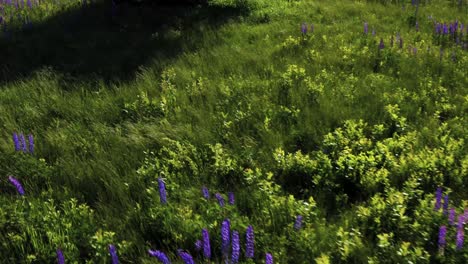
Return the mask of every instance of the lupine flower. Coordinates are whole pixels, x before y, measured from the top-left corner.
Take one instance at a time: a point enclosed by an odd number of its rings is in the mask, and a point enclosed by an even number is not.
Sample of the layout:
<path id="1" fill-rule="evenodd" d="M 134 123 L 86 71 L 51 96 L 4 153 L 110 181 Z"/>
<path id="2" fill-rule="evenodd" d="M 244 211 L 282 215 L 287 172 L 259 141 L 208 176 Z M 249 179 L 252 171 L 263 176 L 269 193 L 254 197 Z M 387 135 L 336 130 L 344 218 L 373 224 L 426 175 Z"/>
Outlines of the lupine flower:
<path id="1" fill-rule="evenodd" d="M 440 227 L 439 232 L 439 239 L 438 241 L 439 249 L 443 249 L 445 247 L 446 243 L 446 237 L 447 227 L 444 225 Z"/>
<path id="2" fill-rule="evenodd" d="M 157 258 L 161 263 L 166 264 L 171 264 L 170 260 L 169 259 L 166 255 L 166 254 L 161 251 L 157 250 L 153 250 L 149 249 L 148 251 L 149 255 L 150 255 Z"/>
<path id="3" fill-rule="evenodd" d="M 270 253 L 266 253 L 265 264 L 273 264 L 273 258 L 271 254 Z"/>
<path id="4" fill-rule="evenodd" d="M 445 195 L 444 198 L 443 210 L 443 214 L 446 215 L 448 213 L 449 197 L 448 195 Z"/>
<path id="5" fill-rule="evenodd" d="M 160 200 L 162 204 L 166 204 L 167 203 L 167 199 L 166 194 L 165 184 L 162 178 L 158 178 L 159 191 L 160 199 Z"/>
<path id="6" fill-rule="evenodd" d="M 385 49 L 384 48 L 384 43 L 382 37 L 380 40 L 379 46 L 379 50 Z"/>
<path id="7" fill-rule="evenodd" d="M 225 203 L 224 198 L 220 195 L 222 194 L 216 193 L 215 196 L 218 201 L 219 205 L 222 207 L 224 207 Z"/>
<path id="8" fill-rule="evenodd" d="M 462 228 L 458 228 L 456 238 L 456 247 L 459 251 L 463 246 L 464 240 L 464 229 Z"/>
<path id="9" fill-rule="evenodd" d="M 207 187 L 203 186 L 202 188 L 202 192 L 203 196 L 205 199 L 209 199 L 209 191 Z"/>
<path id="10" fill-rule="evenodd" d="M 229 250 L 230 238 L 230 221 L 229 219 L 225 219 L 222 223 L 221 229 L 221 233 L 222 247 L 221 246 L 223 256 L 227 256 Z"/>
<path id="11" fill-rule="evenodd" d="M 252 225 L 248 226 L 246 234 L 246 258 L 251 258 L 251 260 L 254 256 L 254 231 Z"/>
<path id="12" fill-rule="evenodd" d="M 32 133 L 31 135 L 30 133 L 28 137 L 29 143 L 29 151 L 30 153 L 34 153 L 34 141 Z"/>
<path id="13" fill-rule="evenodd" d="M 109 247 L 109 252 L 111 256 L 112 262 L 112 264 L 117 264 L 119 263 L 117 253 L 117 251 L 114 245 L 110 244 Z"/>
<path id="14" fill-rule="evenodd" d="M 463 228 L 463 227 L 465 220 L 465 216 L 464 214 L 460 214 L 459 216 L 458 214 L 457 228 Z"/>
<path id="15" fill-rule="evenodd" d="M 24 136 L 21 132 L 20 137 L 21 146 L 23 151 L 23 152 L 27 152 L 27 150 L 26 141 Z"/>
<path id="16" fill-rule="evenodd" d="M 438 187 L 436 191 L 436 197 L 435 206 L 434 210 L 436 211 L 439 211 L 441 207 L 442 192 L 442 188 L 440 187 Z"/>
<path id="17" fill-rule="evenodd" d="M 441 25 L 440 23 L 437 23 L 435 28 L 435 32 L 436 34 L 440 34 L 442 30 Z"/>
<path id="18" fill-rule="evenodd" d="M 454 224 L 455 216 L 455 208 L 450 208 L 449 213 L 448 220 L 450 225 L 453 225 Z"/>
<path id="19" fill-rule="evenodd" d="M 206 259 L 210 259 L 211 257 L 211 250 L 210 243 L 209 234 L 207 229 L 202 229 L 202 233 L 203 247 L 203 252 L 204 256 Z"/>
<path id="20" fill-rule="evenodd" d="M 366 34 L 367 36 L 368 32 L 368 24 L 366 21 L 364 24 L 364 34 Z"/>
<path id="21" fill-rule="evenodd" d="M 17 134 L 16 132 L 14 133 L 13 134 L 13 140 L 15 148 L 15 151 L 19 151 L 21 149 L 21 145 Z"/>
<path id="22" fill-rule="evenodd" d="M 302 224 L 303 217 L 301 215 L 297 215 L 294 225 L 294 229 L 297 230 L 299 230 L 301 228 Z"/>
<path id="23" fill-rule="evenodd" d="M 202 247 L 202 242 L 201 240 L 197 240 L 194 244 L 195 244 L 195 250 L 197 251 L 201 251 Z"/>
<path id="24" fill-rule="evenodd" d="M 228 202 L 230 205 L 234 205 L 235 201 L 235 197 L 233 192 L 229 192 L 228 195 Z"/>
<path id="25" fill-rule="evenodd" d="M 307 24 L 304 22 L 301 26 L 301 30 L 302 34 L 305 34 L 303 35 L 307 34 Z"/>
<path id="26" fill-rule="evenodd" d="M 232 249 L 231 260 L 231 264 L 237 264 L 239 260 L 240 254 L 240 243 L 239 234 L 237 231 L 233 231 L 232 234 Z"/>
<path id="27" fill-rule="evenodd" d="M 443 29 L 442 33 L 445 35 L 447 35 L 449 33 L 448 30 L 447 24 L 444 23 L 443 25 Z"/>
<path id="28" fill-rule="evenodd" d="M 181 257 L 185 264 L 195 264 L 195 263 L 192 257 L 189 253 L 185 252 L 180 249 L 178 251 L 180 257 Z"/>
<path id="29" fill-rule="evenodd" d="M 58 264 L 65 264 L 65 261 L 63 253 L 61 250 L 62 249 L 57 249 L 56 252 L 57 256 L 57 260 Z"/>
<path id="30" fill-rule="evenodd" d="M 21 184 L 18 180 L 11 176 L 9 176 L 9 179 L 10 183 L 14 185 L 20 195 L 23 196 L 25 193 L 23 188 Z"/>
<path id="31" fill-rule="evenodd" d="M 30 8 L 32 8 L 32 4 L 31 0 L 27 0 L 27 6 Z"/>

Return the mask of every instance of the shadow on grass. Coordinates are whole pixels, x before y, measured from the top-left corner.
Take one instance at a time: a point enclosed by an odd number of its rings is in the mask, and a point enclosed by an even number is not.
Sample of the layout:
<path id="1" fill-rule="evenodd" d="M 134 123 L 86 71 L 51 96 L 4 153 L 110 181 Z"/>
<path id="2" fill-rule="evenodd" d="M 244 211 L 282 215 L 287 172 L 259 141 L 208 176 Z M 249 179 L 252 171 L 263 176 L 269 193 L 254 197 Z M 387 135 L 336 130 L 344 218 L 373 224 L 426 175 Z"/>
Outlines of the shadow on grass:
<path id="1" fill-rule="evenodd" d="M 7 83 L 27 77 L 34 71 L 44 67 L 49 67 L 63 74 L 66 80 L 102 78 L 106 83 L 131 80 L 140 67 L 147 65 L 155 59 L 163 63 L 177 56 L 182 52 L 195 50 L 202 37 L 202 28 L 219 26 L 232 18 L 238 17 L 243 12 L 234 9 L 210 6 L 154 4 L 135 6 L 121 4 L 116 10 L 115 17 L 111 15 L 111 3 L 106 1 L 106 3 L 96 3 L 83 8 L 79 8 L 57 14 L 40 24 L 36 24 L 29 28 L 10 33 L 10 38 L 0 37 L 0 83 Z"/>

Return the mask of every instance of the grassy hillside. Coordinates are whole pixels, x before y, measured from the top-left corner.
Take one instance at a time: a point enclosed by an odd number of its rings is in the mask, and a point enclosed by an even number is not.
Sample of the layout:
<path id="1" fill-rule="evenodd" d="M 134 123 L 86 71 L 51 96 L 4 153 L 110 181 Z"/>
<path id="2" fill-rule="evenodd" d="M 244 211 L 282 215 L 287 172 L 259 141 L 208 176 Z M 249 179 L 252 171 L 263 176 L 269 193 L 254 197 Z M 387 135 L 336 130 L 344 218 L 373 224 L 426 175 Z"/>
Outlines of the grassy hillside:
<path id="1" fill-rule="evenodd" d="M 159 249 L 174 263 L 184 263 L 180 249 L 192 255 L 196 263 L 246 263 L 269 263 L 267 252 L 278 263 L 468 263 L 468 248 L 462 239 L 468 223 L 468 158 L 467 154 L 468 74 L 468 3 L 462 1 L 242 0 L 212 0 L 207 6 L 113 5 L 108 1 L 17 1 L 0 0 L 0 263 L 57 263 L 57 255 L 63 254 L 67 263 L 111 263 L 110 244 L 115 246 L 120 263 L 158 263 Z"/>

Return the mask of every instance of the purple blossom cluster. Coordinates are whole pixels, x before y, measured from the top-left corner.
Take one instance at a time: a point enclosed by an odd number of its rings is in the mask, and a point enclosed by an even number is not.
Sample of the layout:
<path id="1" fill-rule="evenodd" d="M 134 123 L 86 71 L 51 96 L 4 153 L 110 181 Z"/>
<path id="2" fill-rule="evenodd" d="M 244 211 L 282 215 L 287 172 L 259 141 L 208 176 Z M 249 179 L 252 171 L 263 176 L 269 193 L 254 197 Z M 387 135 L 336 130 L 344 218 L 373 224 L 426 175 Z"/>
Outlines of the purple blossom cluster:
<path id="1" fill-rule="evenodd" d="M 20 182 L 15 178 L 11 176 L 8 177 L 8 178 L 11 184 L 16 188 L 18 193 L 22 196 L 25 194 L 24 190 Z"/>
<path id="2" fill-rule="evenodd" d="M 435 205 L 434 209 L 437 213 L 443 207 L 443 214 L 448 216 L 448 222 L 449 226 L 454 226 L 456 229 L 456 236 L 455 241 L 456 249 L 460 251 L 463 247 L 464 241 L 464 226 L 468 219 L 468 209 L 466 209 L 456 217 L 457 213 L 454 207 L 449 208 L 449 195 L 443 195 L 442 187 L 438 187 L 436 191 L 435 200 Z M 446 225 L 442 225 L 439 229 L 438 244 L 440 253 L 443 254 L 447 241 L 446 239 L 448 230 Z M 443 196 L 443 206 L 441 204 Z M 457 220 L 455 223 L 455 218 Z"/>
<path id="3" fill-rule="evenodd" d="M 462 48 L 466 49 L 468 45 L 468 41 L 465 39 L 468 34 L 468 26 L 467 26 L 457 20 L 453 22 L 438 22 L 434 21 L 434 33 L 437 40 L 439 44 L 443 43 L 447 41 L 453 41 L 456 45 L 460 45 Z"/>
<path id="4" fill-rule="evenodd" d="M 157 250 L 153 250 L 149 249 L 148 251 L 149 255 L 155 257 L 163 264 L 171 264 L 170 260 L 169 259 L 166 254 L 161 251 Z"/>
<path id="5" fill-rule="evenodd" d="M 29 134 L 28 137 L 28 141 L 27 143 L 24 134 L 20 133 L 19 136 L 16 132 L 14 133 L 13 134 L 13 140 L 15 151 L 21 151 L 25 153 L 34 153 L 34 140 L 33 135 Z"/>

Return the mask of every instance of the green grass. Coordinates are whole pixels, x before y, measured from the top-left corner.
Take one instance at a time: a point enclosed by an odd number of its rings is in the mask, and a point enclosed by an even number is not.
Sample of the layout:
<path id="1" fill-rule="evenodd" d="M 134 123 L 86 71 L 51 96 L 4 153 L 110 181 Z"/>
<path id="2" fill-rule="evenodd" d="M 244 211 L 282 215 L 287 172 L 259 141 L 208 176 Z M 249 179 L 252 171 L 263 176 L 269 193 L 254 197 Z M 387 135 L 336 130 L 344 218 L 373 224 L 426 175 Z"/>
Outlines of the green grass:
<path id="1" fill-rule="evenodd" d="M 157 263 L 145 252 L 150 248 L 163 250 L 175 261 L 179 247 L 188 250 L 199 260 L 203 259 L 194 250 L 194 242 L 201 237 L 201 228 L 209 229 L 215 263 L 221 262 L 219 231 L 222 220 L 229 217 L 244 242 L 246 226 L 253 225 L 256 233 L 256 263 L 264 263 L 264 252 L 271 252 L 277 263 L 360 263 L 464 263 L 468 258 L 467 247 L 455 250 L 455 227 L 449 230 L 445 254 L 441 256 L 437 243 L 439 226 L 447 223 L 447 218 L 433 210 L 434 191 L 439 185 L 450 193 L 450 203 L 460 214 L 468 205 L 467 187 L 468 164 L 466 152 L 468 65 L 467 50 L 448 41 L 440 45 L 434 37 L 431 16 L 437 21 L 467 21 L 466 5 L 460 9 L 450 1 L 432 1 L 419 7 L 420 33 L 412 25 L 415 9 L 409 4 L 383 4 L 376 1 L 257 1 L 213 1 L 210 6 L 124 8 L 112 19 L 108 1 L 98 1 L 82 9 L 78 1 L 59 4 L 49 0 L 28 12 L 33 28 L 22 30 L 16 20 L 10 25 L 10 37 L 0 36 L 0 122 L 2 126 L 0 141 L 1 206 L 0 211 L 0 263 L 53 263 L 57 247 L 63 248 L 68 263 L 109 263 L 107 244 L 115 243 L 122 263 Z M 34 135 L 37 147 L 34 155 L 14 152 L 12 137 L 14 131 Z M 237 205 L 220 208 L 214 200 L 204 201 L 200 188 L 207 185 L 212 193 L 235 191 Z M 25 186 L 26 196 L 20 199 L 7 180 L 7 175 L 15 175 Z M 168 192 L 168 206 L 159 203 L 157 179 L 164 176 Z M 298 232 L 291 229 L 297 214 L 304 215 L 305 228 Z M 404 41 L 404 48 L 390 47 L 389 41 L 398 31 Z M 302 22 L 314 23 L 314 32 L 303 36 L 299 28 Z M 376 36 L 362 34 L 365 21 L 376 31 Z M 387 46 L 380 52 L 377 47 L 381 37 Z M 418 47 L 418 52 L 415 56 L 408 47 Z M 241 262 L 249 263 L 243 256 L 244 248 L 242 244 Z M 442 45 L 444 52 L 441 60 L 439 51 Z"/>

